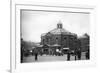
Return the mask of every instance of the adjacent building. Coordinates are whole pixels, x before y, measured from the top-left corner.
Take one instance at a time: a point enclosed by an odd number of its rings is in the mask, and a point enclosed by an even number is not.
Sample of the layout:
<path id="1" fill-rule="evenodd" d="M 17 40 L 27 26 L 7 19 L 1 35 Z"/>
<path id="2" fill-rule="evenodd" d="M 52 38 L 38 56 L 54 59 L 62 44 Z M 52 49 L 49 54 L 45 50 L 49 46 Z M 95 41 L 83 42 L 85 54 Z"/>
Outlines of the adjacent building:
<path id="1" fill-rule="evenodd" d="M 86 51 L 89 50 L 90 44 L 90 38 L 88 34 L 85 34 L 77 39 L 81 40 L 80 41 L 80 47 L 82 51 Z"/>

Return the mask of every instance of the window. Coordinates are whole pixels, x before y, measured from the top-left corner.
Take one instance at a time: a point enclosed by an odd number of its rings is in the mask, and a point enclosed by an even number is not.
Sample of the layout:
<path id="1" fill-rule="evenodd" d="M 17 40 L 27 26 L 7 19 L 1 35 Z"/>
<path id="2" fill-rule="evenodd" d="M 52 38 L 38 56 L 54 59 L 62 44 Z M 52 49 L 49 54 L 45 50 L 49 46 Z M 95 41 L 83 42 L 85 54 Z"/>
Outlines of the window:
<path id="1" fill-rule="evenodd" d="M 57 40 L 58 40 L 57 36 L 56 39 Z"/>
<path id="2" fill-rule="evenodd" d="M 66 40 L 66 37 L 64 37 L 64 40 Z"/>

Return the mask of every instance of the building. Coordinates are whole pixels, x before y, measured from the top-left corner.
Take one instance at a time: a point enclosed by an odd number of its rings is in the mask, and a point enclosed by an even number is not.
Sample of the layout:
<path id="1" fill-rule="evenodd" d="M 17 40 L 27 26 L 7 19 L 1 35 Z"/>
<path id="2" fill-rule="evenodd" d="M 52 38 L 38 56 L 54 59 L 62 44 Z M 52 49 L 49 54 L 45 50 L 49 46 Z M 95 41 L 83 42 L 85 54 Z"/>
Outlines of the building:
<path id="1" fill-rule="evenodd" d="M 78 38 L 80 41 L 80 47 L 82 51 L 86 51 L 89 50 L 90 45 L 89 41 L 90 43 L 90 38 L 88 34 L 85 33 L 84 35 Z"/>
<path id="2" fill-rule="evenodd" d="M 77 47 L 77 43 L 76 45 L 77 39 L 77 35 L 74 33 L 72 33 L 63 28 L 63 24 L 60 22 L 58 23 L 56 28 L 52 30 L 47 33 L 42 34 L 41 37 L 41 45 L 48 45 L 48 47 L 52 48 L 50 47 L 59 48 L 59 50 L 61 50 L 65 48 L 74 49 Z"/>

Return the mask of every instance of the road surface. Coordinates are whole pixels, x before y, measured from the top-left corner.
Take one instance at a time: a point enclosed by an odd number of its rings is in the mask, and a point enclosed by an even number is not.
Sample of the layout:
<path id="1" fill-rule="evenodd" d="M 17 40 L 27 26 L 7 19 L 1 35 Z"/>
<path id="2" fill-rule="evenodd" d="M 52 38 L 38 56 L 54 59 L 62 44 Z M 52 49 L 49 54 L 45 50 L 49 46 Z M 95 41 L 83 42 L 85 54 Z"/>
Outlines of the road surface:
<path id="1" fill-rule="evenodd" d="M 35 56 L 29 55 L 31 56 L 25 57 L 24 56 L 23 63 L 25 63 L 38 62 L 44 62 L 57 61 L 67 61 L 67 55 L 59 56 L 44 55 L 42 56 L 38 55 L 38 59 L 39 60 L 35 61 Z M 85 60 L 86 58 L 85 59 L 85 55 L 86 54 L 82 53 L 81 60 Z M 71 56 L 70 59 L 72 61 L 76 60 L 75 59 L 75 56 Z"/>

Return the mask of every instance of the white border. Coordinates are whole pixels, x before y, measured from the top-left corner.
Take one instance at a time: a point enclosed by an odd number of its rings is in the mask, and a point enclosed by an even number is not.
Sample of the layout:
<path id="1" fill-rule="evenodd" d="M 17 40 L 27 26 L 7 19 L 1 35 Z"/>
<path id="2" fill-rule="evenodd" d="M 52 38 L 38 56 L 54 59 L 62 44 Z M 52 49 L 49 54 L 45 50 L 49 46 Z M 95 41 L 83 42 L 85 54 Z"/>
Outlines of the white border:
<path id="1" fill-rule="evenodd" d="M 89 8 L 91 7 L 87 8 L 89 7 L 84 8 L 86 7 L 75 7 L 71 6 L 73 7 L 69 6 L 68 7 L 66 6 L 67 7 L 63 6 L 65 7 L 61 6 L 52 6 L 54 5 L 48 6 L 37 5 L 17 4 L 13 4 L 12 2 L 12 11 L 10 12 L 12 12 L 11 16 L 12 14 L 11 18 L 12 22 L 11 20 L 11 72 L 15 73 L 14 72 L 20 73 L 18 72 L 30 71 L 34 70 L 35 71 L 41 70 L 56 69 L 60 69 L 75 68 L 92 66 L 96 65 L 95 63 L 96 60 L 95 55 L 96 57 L 95 53 L 96 55 L 95 50 L 97 50 L 93 48 L 95 48 L 95 11 L 93 7 Z M 49 62 L 43 63 L 45 62 L 37 63 L 33 63 L 21 64 L 20 61 L 20 9 L 24 9 L 37 10 L 41 10 L 39 9 L 44 10 L 59 11 L 64 11 L 79 12 L 84 12 L 88 13 L 86 12 L 90 13 L 90 19 L 91 27 L 90 42 L 91 40 L 90 45 L 90 50 L 91 48 L 90 53 L 91 59 L 87 61 L 73 61 L 65 62 L 67 61 L 59 62 Z"/>

